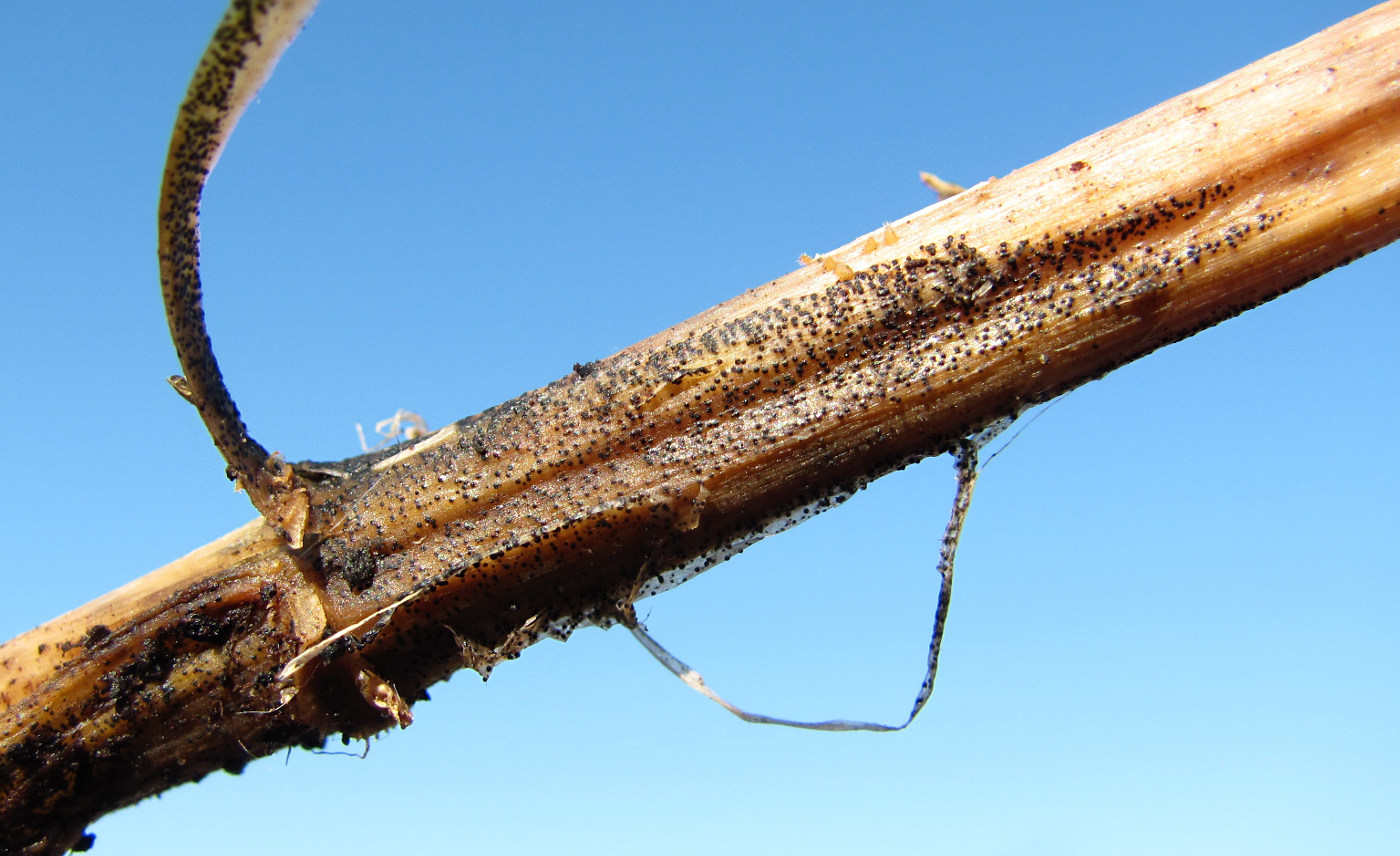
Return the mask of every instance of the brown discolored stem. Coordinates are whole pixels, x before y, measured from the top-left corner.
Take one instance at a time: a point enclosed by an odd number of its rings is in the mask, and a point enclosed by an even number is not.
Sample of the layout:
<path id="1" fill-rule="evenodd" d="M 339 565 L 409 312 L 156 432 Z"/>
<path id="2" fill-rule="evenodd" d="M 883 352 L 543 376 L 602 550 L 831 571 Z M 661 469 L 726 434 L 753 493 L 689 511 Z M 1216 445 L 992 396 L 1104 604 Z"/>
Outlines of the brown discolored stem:
<path id="1" fill-rule="evenodd" d="M 860 238 L 798 270 L 549 385 L 399 449 L 328 465 L 300 465 L 312 513 L 305 546 L 296 550 L 262 521 L 0 648 L 0 846 L 46 853 L 70 845 L 99 814 L 185 780 L 336 731 L 359 736 L 409 721 L 408 701 L 463 664 L 484 671 L 544 635 L 613 620 L 632 599 L 682 581 L 773 530 L 840 500 L 866 481 L 920 458 L 948 450 L 970 432 L 1276 296 L 1400 236 L 1400 5 L 1387 4 L 1030 165 Z"/>
<path id="2" fill-rule="evenodd" d="M 205 183 L 239 118 L 313 10 L 316 0 L 233 0 L 200 62 L 177 117 L 162 183 L 158 216 L 158 251 L 163 295 L 170 332 L 184 375 L 169 379 L 177 392 L 198 408 L 207 429 L 228 464 L 227 475 L 244 489 L 257 510 L 281 530 L 292 546 L 300 546 L 307 515 L 307 492 L 298 483 L 293 469 L 250 437 L 222 378 L 205 325 L 199 269 L 199 207 Z"/>

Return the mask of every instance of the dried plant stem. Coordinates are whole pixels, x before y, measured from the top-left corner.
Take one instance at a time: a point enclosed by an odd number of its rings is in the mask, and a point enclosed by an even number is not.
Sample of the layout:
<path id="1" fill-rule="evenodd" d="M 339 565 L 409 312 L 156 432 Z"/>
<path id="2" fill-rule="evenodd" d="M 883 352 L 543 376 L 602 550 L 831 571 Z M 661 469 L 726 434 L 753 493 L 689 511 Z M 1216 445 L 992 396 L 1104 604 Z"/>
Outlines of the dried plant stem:
<path id="1" fill-rule="evenodd" d="M 302 549 L 262 520 L 0 648 L 0 850 L 44 853 L 70 846 L 94 817 L 142 797 L 291 744 L 317 744 L 329 733 L 364 735 L 400 723 L 425 687 L 464 665 L 484 672 L 547 633 L 618 620 L 631 600 L 684 580 L 771 532 L 841 500 L 873 478 L 920 458 L 952 450 L 969 433 L 1280 294 L 1400 236 L 1400 5 L 1387 4 L 1017 171 L 863 236 L 796 271 L 531 393 L 400 448 L 302 472 L 311 512 Z M 317 655 L 286 669 L 303 651 L 350 627 Z"/>
<path id="2" fill-rule="evenodd" d="M 316 0 L 234 0 L 199 65 L 178 113 L 162 183 L 158 219 L 158 242 L 162 289 L 170 331 L 184 375 L 169 379 L 177 392 L 197 407 L 209 433 L 228 464 L 228 476 L 246 490 L 255 507 L 281 530 L 291 545 L 299 548 L 309 512 L 307 491 L 298 484 L 293 469 L 251 438 L 223 381 L 206 328 L 199 271 L 199 209 L 206 178 L 215 165 L 237 121 L 316 5 Z"/>

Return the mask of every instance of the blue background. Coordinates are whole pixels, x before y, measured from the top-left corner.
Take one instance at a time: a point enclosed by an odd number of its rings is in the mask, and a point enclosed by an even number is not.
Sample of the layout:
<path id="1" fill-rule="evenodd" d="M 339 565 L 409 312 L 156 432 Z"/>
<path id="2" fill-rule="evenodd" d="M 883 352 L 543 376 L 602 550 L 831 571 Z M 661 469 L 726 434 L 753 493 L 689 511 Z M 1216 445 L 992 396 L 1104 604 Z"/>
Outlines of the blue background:
<path id="1" fill-rule="evenodd" d="M 435 850 L 712 853 L 1393 853 L 1400 849 L 1400 705 L 1397 556 L 1397 249 L 1390 248 L 1070 394 L 1034 423 L 986 471 L 967 527 L 937 693 L 921 719 L 904 734 L 823 734 L 745 725 L 681 686 L 624 633 L 592 630 L 534 647 L 483 684 L 470 672 L 437 687 L 412 728 L 373 742 L 367 760 L 293 752 L 168 793 L 95 824 L 100 854 L 291 852 L 379 853 Z M 205 196 L 204 270 L 214 347 L 255 437 L 293 458 L 335 459 L 359 452 L 355 429 L 410 408 L 437 427 L 551 380 L 794 267 L 799 253 L 822 251 L 934 201 L 916 179 L 921 168 L 966 184 L 1006 172 L 1361 11 L 1363 3 L 1173 4 L 393 4 L 330 0 L 316 14 L 234 136 Z M 155 3 L 11 3 L 0 7 L 0 290 L 1 515 L 8 531 L 0 637 L 10 637 L 164 563 L 252 518 L 193 412 L 164 382 L 177 368 L 159 304 L 153 211 L 175 108 L 223 7 L 218 0 Z M 951 466 L 940 458 L 883 480 L 842 507 L 639 607 L 656 635 L 739 705 L 786 717 L 902 720 L 921 676 L 935 590 L 933 559 L 952 490 Z"/>

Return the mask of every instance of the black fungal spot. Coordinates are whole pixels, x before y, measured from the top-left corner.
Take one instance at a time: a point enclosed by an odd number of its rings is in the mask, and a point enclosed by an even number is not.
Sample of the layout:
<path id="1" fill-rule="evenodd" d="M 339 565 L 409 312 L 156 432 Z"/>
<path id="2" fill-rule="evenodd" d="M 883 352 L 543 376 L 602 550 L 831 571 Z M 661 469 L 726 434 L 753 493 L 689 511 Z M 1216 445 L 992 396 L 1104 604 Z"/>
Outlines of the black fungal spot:
<path id="1" fill-rule="evenodd" d="M 372 587 L 383 560 L 378 547 L 371 545 L 352 545 L 343 538 L 330 538 L 323 542 L 314 556 L 313 563 L 328 583 L 333 580 L 342 580 L 352 593 L 360 594 Z"/>
<path id="2" fill-rule="evenodd" d="M 376 563 L 373 555 L 368 549 L 360 548 L 353 548 L 347 555 L 344 562 L 339 569 L 339 574 L 353 593 L 359 593 L 370 587 L 373 583 L 377 569 Z"/>
<path id="3" fill-rule="evenodd" d="M 252 615 L 254 608 L 252 604 L 244 604 L 217 614 L 199 612 L 183 617 L 176 625 L 176 631 L 182 638 L 210 645 L 217 645 L 226 642 L 240 626 L 244 625 Z"/>
<path id="4" fill-rule="evenodd" d="M 42 766 L 46 759 L 58 753 L 64 744 L 63 736 L 47 725 L 40 725 L 32 730 L 26 738 L 10 747 L 5 754 L 6 760 L 23 772 L 31 772 Z"/>
<path id="5" fill-rule="evenodd" d="M 112 633 L 106 625 L 96 624 L 88 628 L 79 645 L 85 648 L 91 648 L 105 639 Z"/>
<path id="6" fill-rule="evenodd" d="M 166 632 L 155 638 L 146 640 L 136 656 L 105 677 L 105 695 L 113 704 L 114 709 L 119 713 L 127 712 L 139 699 L 138 690 L 145 685 L 164 681 L 176 663 L 177 653 Z"/>
<path id="7" fill-rule="evenodd" d="M 358 649 L 357 641 L 353 636 L 347 635 L 336 640 L 321 651 L 320 657 L 323 662 L 330 663 Z"/>

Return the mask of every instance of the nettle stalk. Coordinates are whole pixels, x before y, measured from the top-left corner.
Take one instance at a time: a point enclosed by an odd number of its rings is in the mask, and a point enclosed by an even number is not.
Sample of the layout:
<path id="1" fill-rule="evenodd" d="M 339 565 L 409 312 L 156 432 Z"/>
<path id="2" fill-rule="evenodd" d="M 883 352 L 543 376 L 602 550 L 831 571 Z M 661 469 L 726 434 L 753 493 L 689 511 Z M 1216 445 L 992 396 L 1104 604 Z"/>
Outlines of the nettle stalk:
<path id="1" fill-rule="evenodd" d="M 851 240 L 794 271 L 534 391 L 402 446 L 334 463 L 284 464 L 248 438 L 188 306 L 198 302 L 196 223 L 201 182 L 241 110 L 309 10 L 309 3 L 235 3 L 199 73 L 234 75 L 232 88 L 211 105 L 198 76 L 177 132 L 162 210 L 162 260 L 177 346 L 190 361 L 175 385 L 197 406 L 264 518 L 0 647 L 0 850 L 49 854 L 82 844 L 86 824 L 121 805 L 293 745 L 318 747 L 329 734 L 362 737 L 411 720 L 410 706 L 433 684 L 465 666 L 483 673 L 542 637 L 626 619 L 636 599 L 681 583 L 761 538 L 838 503 L 880 475 L 955 448 L 967 435 L 1279 295 L 1400 236 L 1400 5 L 1386 4 L 1016 171 Z M 180 145 L 202 139 L 182 166 Z"/>

